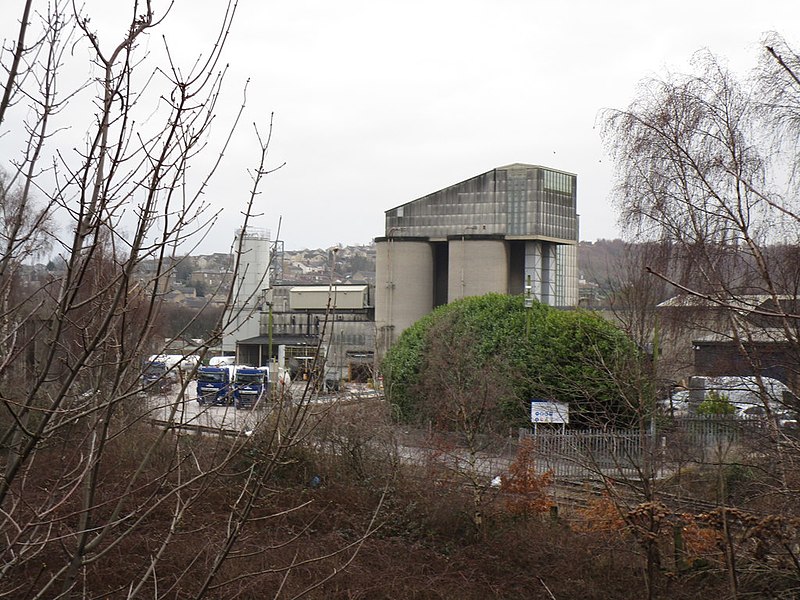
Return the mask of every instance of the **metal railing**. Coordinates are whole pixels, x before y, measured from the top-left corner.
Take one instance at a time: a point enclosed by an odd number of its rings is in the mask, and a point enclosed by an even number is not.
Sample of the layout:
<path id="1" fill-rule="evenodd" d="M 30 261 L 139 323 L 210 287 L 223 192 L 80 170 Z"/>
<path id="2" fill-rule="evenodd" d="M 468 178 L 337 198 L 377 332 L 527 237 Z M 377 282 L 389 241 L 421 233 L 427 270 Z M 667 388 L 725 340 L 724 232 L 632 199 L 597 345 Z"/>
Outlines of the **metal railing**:
<path id="1" fill-rule="evenodd" d="M 593 478 L 601 476 L 635 478 L 645 475 L 664 474 L 679 464 L 690 462 L 697 464 L 723 462 L 736 453 L 758 452 L 767 445 L 775 443 L 773 428 L 764 419 L 742 419 L 710 416 L 669 419 L 646 431 L 636 430 L 587 430 L 543 431 L 541 427 L 535 432 L 524 428 L 519 430 L 518 441 L 531 443 L 536 460 L 537 471 L 551 470 L 558 478 Z"/>

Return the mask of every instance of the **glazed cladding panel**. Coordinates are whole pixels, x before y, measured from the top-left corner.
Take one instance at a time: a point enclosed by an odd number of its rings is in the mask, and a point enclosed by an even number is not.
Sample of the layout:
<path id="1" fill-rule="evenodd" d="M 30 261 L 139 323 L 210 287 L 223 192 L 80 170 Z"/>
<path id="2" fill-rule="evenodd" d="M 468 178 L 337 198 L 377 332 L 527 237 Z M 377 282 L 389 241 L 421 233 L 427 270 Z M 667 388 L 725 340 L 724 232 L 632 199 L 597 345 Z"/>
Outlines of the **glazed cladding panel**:
<path id="1" fill-rule="evenodd" d="M 577 246 L 573 245 L 558 245 L 556 248 L 556 280 L 555 289 L 557 306 L 577 306 L 579 297 L 578 284 Z"/>
<path id="2" fill-rule="evenodd" d="M 440 238 L 467 233 L 508 236 L 543 237 L 570 242 L 577 242 L 576 177 L 571 174 L 533 166 L 513 166 L 490 171 L 388 211 L 386 215 L 386 235 Z"/>
<path id="3" fill-rule="evenodd" d="M 544 237 L 578 241 L 578 220 L 576 210 L 576 193 L 577 181 L 574 175 L 546 169 L 538 169 L 538 187 L 533 204 L 538 212 L 533 221 L 529 220 L 528 225 L 535 234 Z"/>
<path id="4" fill-rule="evenodd" d="M 505 195 L 507 212 L 507 228 L 504 234 L 514 237 L 518 236 L 556 239 L 574 242 L 578 240 L 578 224 L 576 212 L 576 177 L 571 174 L 537 167 L 517 170 L 498 171 L 498 188 Z"/>
<path id="5" fill-rule="evenodd" d="M 440 238 L 469 231 L 487 234 L 504 234 L 506 229 L 504 194 L 496 194 L 494 171 L 483 174 L 439 191 L 387 212 L 386 217 L 386 226 L 387 236 L 396 231 L 395 235 Z"/>

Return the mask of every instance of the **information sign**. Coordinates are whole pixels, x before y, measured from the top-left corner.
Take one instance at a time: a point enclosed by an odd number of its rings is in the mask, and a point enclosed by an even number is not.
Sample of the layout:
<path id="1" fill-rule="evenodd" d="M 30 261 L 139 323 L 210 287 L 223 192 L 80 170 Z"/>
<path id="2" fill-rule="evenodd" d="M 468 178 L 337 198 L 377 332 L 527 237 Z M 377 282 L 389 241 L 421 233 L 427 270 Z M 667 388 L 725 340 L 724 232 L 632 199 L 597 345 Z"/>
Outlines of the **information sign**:
<path id="1" fill-rule="evenodd" d="M 531 421 L 535 424 L 547 423 L 560 424 L 569 424 L 569 408 L 567 403 L 562 402 L 531 400 Z"/>

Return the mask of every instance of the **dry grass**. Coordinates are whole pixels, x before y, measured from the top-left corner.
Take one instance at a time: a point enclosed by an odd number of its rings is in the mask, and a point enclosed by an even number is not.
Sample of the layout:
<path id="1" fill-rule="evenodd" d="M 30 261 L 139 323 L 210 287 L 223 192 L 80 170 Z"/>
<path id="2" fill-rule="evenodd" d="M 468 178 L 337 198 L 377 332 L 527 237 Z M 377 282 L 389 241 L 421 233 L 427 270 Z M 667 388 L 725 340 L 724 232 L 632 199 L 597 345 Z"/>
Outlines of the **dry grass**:
<path id="1" fill-rule="evenodd" d="M 617 520 L 614 527 L 579 527 L 530 511 L 510 510 L 501 490 L 486 505 L 485 527 L 476 537 L 470 517 L 470 498 L 458 484 L 435 485 L 425 472 L 406 469 L 386 471 L 389 460 L 360 460 L 354 469 L 353 456 L 321 457 L 307 450 L 294 452 L 254 499 L 254 508 L 228 558 L 213 581 L 207 598 L 271 598 L 279 588 L 284 599 L 306 592 L 305 598 L 338 598 L 345 599 L 456 598 L 463 600 L 491 598 L 548 599 L 582 598 L 599 600 L 643 597 L 641 548 Z M 233 463 L 215 477 L 186 488 L 180 498 L 192 499 L 157 567 L 158 592 L 168 598 L 194 598 L 225 541 L 232 507 L 239 496 L 246 469 L 255 454 L 247 447 Z M 176 460 L 167 445 L 159 450 L 143 480 L 152 482 L 137 488 L 129 503 L 142 513 L 143 521 L 122 542 L 87 568 L 84 582 L 86 598 L 123 597 L 129 583 L 140 577 L 169 531 L 176 495 L 144 516 L 142 507 L 151 505 L 178 483 L 177 472 L 162 476 Z M 658 597 L 678 599 L 724 597 L 725 580 L 719 568 L 708 568 L 670 575 L 671 563 L 665 550 L 664 575 Z M 157 433 L 143 427 L 136 442 L 125 443 L 123 438 L 113 447 L 115 468 L 104 469 L 99 494 L 110 503 L 123 491 L 148 437 Z M 63 560 L 63 544 L 70 545 L 70 535 L 49 544 L 38 560 L 0 579 L 0 592 L 34 584 Z M 37 471 L 25 491 L 27 501 L 34 507 L 62 469 L 59 448 L 37 457 Z M 213 462 L 220 447 L 205 439 L 195 439 L 192 446 L 199 465 Z M 75 504 L 62 506 L 57 517 L 60 529 L 68 535 L 76 520 Z M 754 592 L 765 589 L 758 578 L 743 583 Z M 312 488 L 308 482 L 312 474 L 321 475 L 322 485 Z M 363 541 L 379 505 L 374 532 Z M 156 587 L 150 582 L 144 592 L 153 596 Z M 696 540 L 687 535 L 687 543 L 695 550 Z M 96 518 L 105 517 L 102 501 Z M 183 477 L 191 470 L 187 461 Z"/>

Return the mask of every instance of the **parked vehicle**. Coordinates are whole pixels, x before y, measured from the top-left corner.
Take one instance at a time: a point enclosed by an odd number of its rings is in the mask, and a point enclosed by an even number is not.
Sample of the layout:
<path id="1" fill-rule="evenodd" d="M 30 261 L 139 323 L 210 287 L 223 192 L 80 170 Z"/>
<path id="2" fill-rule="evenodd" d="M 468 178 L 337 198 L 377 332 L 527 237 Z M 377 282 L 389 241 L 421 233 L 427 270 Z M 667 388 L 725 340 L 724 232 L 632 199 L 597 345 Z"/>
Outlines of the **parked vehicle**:
<path id="1" fill-rule="evenodd" d="M 785 384 L 775 379 L 763 376 L 760 380 L 752 376 L 721 376 L 717 377 L 695 377 L 696 391 L 684 390 L 675 391 L 667 398 L 661 399 L 658 404 L 661 410 L 666 414 L 677 417 L 693 416 L 701 404 L 712 392 L 719 398 L 730 405 L 730 414 L 736 418 L 748 420 L 766 418 L 767 408 L 780 425 L 788 427 L 796 425 L 797 419 L 795 412 L 798 405 L 798 400 Z M 692 393 L 696 398 L 692 403 Z"/>
<path id="2" fill-rule="evenodd" d="M 185 355 L 179 364 L 181 371 L 185 372 L 189 372 L 191 371 L 200 365 L 200 355 Z"/>
<path id="3" fill-rule="evenodd" d="M 150 359 L 145 362 L 142 369 L 142 387 L 149 392 L 164 392 L 170 389 L 175 380 L 174 375 L 169 372 L 169 368 L 165 362 L 157 360 Z"/>
<path id="4" fill-rule="evenodd" d="M 232 399 L 233 381 L 233 377 L 235 370 L 235 366 L 202 366 L 197 369 L 197 400 L 200 405 L 229 405 Z"/>
<path id="5" fill-rule="evenodd" d="M 196 355 L 168 354 L 151 355 L 148 360 L 151 362 L 160 362 L 165 364 L 168 370 L 173 370 L 177 366 L 181 371 L 186 372 L 191 371 L 200 361 L 200 357 Z M 175 376 L 177 380 L 177 374 Z"/>
<path id="6" fill-rule="evenodd" d="M 231 366 L 235 365 L 236 357 L 232 355 L 226 355 L 222 356 L 218 356 L 210 358 L 209 362 L 209 366 L 214 367 Z"/>
<path id="7" fill-rule="evenodd" d="M 260 368 L 240 366 L 236 368 L 234 380 L 234 404 L 237 409 L 248 408 L 253 408 L 259 402 L 264 401 L 268 398 L 269 390 L 269 371 L 268 367 Z"/>

